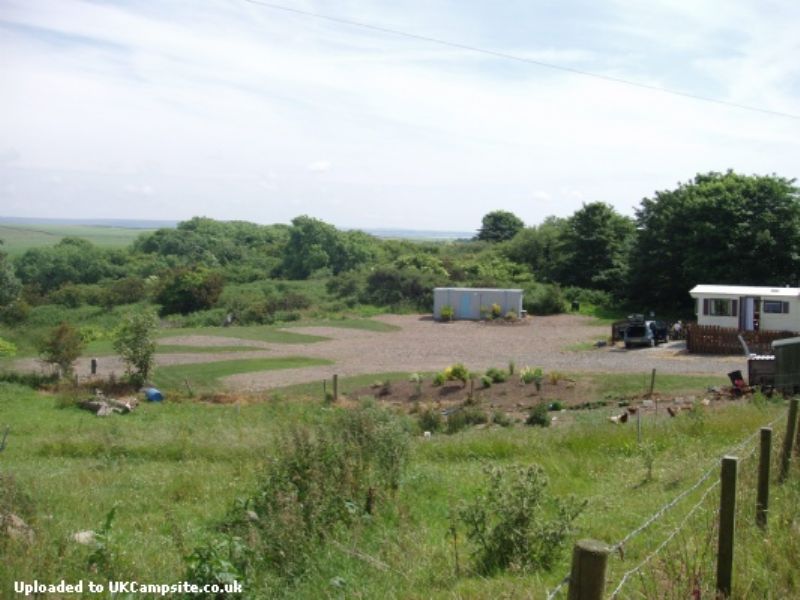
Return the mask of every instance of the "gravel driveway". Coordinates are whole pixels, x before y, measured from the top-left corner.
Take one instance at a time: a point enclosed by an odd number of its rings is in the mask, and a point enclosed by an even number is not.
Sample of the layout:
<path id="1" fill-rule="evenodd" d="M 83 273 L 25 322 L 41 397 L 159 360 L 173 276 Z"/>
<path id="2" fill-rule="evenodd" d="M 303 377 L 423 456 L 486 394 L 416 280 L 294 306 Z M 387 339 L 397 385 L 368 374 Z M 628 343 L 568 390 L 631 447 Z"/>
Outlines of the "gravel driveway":
<path id="1" fill-rule="evenodd" d="M 210 346 L 245 345 L 262 349 L 240 352 L 159 354 L 156 365 L 200 363 L 236 359 L 299 356 L 324 358 L 335 361 L 335 365 L 237 374 L 224 379 L 226 384 L 239 390 L 256 391 L 327 378 L 335 373 L 344 376 L 396 371 L 403 372 L 440 370 L 453 363 L 462 362 L 470 369 L 483 370 L 492 366 L 505 368 L 512 359 L 519 368 L 527 365 L 563 371 L 649 372 L 653 367 L 664 373 L 724 374 L 735 369 L 746 369 L 746 360 L 742 357 L 714 357 L 689 355 L 684 352 L 682 343 L 674 342 L 659 347 L 627 350 L 623 348 L 603 348 L 577 352 L 565 349 L 577 343 L 589 342 L 608 335 L 610 327 L 593 325 L 590 318 L 574 315 L 563 315 L 531 318 L 527 324 L 507 325 L 463 321 L 439 323 L 420 315 L 386 315 L 375 319 L 400 327 L 397 331 L 381 332 L 329 327 L 292 327 L 293 332 L 324 336 L 331 340 L 305 344 L 272 344 L 232 337 L 188 336 L 160 339 L 163 344 Z M 119 375 L 124 372 L 124 366 L 117 357 L 100 357 L 100 376 L 113 371 Z M 19 369 L 37 370 L 39 362 L 26 358 L 15 365 Z M 89 358 L 82 358 L 75 367 L 80 375 L 89 373 Z"/>

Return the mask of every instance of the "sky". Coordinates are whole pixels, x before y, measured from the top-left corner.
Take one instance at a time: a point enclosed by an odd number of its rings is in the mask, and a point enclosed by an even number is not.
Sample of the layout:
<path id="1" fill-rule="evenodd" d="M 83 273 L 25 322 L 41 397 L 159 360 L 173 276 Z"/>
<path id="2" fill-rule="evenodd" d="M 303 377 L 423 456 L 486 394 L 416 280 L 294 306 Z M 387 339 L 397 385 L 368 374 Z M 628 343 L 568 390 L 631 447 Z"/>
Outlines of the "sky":
<path id="1" fill-rule="evenodd" d="M 86 1 L 58 0 L 0 0 L 0 216 L 185 220 L 195 215 L 274 224 L 305 213 L 343 227 L 473 231 L 489 210 L 508 209 L 533 226 L 549 215 L 568 216 L 586 202 L 603 201 L 630 216 L 643 198 L 712 170 L 800 177 L 800 3 L 788 0 L 653 1 L 627 0 L 454 1 L 274 0 L 283 6 L 479 48 L 562 67 L 794 115 L 790 118 L 672 95 L 561 70 L 292 13 L 245 0 Z"/>

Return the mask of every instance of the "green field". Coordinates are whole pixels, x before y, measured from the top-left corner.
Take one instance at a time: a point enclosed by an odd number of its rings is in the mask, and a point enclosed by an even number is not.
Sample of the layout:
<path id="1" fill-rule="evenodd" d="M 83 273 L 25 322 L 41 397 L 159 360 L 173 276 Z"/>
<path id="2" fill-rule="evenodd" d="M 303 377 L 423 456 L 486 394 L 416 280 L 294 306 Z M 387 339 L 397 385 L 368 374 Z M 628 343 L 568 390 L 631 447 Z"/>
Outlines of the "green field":
<path id="1" fill-rule="evenodd" d="M 148 229 L 139 229 L 105 226 L 69 225 L 47 225 L 43 224 L 23 225 L 0 223 L 0 238 L 4 242 L 2 249 L 12 256 L 19 255 L 31 248 L 56 245 L 63 237 L 77 237 L 85 239 L 101 247 L 114 248 L 120 248 L 128 246 L 141 234 L 155 231 Z"/>
<path id="2" fill-rule="evenodd" d="M 0 505 L 21 515 L 36 530 L 33 542 L 0 542 L 0 594 L 8 598 L 14 580 L 133 579 L 144 582 L 177 582 L 186 572 L 185 556 L 219 532 L 218 525 L 231 517 L 237 499 L 254 494 L 261 474 L 278 449 L 280 433 L 292 427 L 327 423 L 337 410 L 307 397 L 298 387 L 235 406 L 192 402 L 144 404 L 131 415 L 100 418 L 23 387 L 0 383 L 0 426 L 11 426 L 7 449 L 0 455 Z M 569 550 L 565 548 L 552 569 L 539 572 L 503 572 L 481 576 L 472 570 L 468 540 L 459 536 L 459 572 L 456 568 L 448 514 L 463 500 L 477 496 L 485 467 L 540 464 L 550 478 L 550 490 L 559 495 L 571 493 L 589 502 L 569 539 L 589 537 L 615 543 L 663 504 L 691 486 L 707 469 L 716 470 L 718 457 L 776 418 L 775 450 L 779 447 L 785 408 L 781 404 L 729 405 L 717 410 L 644 423 L 643 437 L 653 453 L 653 477 L 649 477 L 634 427 L 609 424 L 603 410 L 581 413 L 573 425 L 543 429 L 522 426 L 473 428 L 454 435 L 414 436 L 409 462 L 396 497 L 379 497 L 377 514 L 320 542 L 307 575 L 272 589 L 266 596 L 299 598 L 344 597 L 343 588 L 363 598 L 542 598 L 569 570 Z M 800 589 L 797 577 L 799 475 L 796 465 L 788 484 L 773 487 L 770 530 L 764 534 L 752 526 L 754 458 L 740 464 L 741 495 L 734 582 L 736 598 L 794 598 Z M 716 497 L 715 493 L 643 574 L 628 585 L 622 598 L 686 597 L 684 567 L 696 573 L 703 596 L 713 597 L 713 553 L 705 550 Z M 665 539 L 700 497 L 701 487 L 625 546 L 624 560 L 615 554 L 609 562 L 609 581 L 614 583 Z M 101 549 L 101 567 L 96 567 L 97 548 L 71 542 L 72 533 L 88 529 L 99 530 L 108 512 L 116 506 L 116 515 Z M 610 393 L 624 392 L 625 382 L 618 389 L 606 378 Z M 363 384 L 355 379 L 342 386 Z"/>

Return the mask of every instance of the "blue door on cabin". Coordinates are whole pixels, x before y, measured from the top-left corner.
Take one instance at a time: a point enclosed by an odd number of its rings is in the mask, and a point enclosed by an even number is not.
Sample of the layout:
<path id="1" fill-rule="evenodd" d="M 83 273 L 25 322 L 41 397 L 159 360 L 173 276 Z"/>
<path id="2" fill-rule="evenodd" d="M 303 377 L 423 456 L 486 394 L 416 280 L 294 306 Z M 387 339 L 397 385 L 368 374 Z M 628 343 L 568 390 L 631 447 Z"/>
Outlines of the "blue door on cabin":
<path id="1" fill-rule="evenodd" d="M 470 313 L 471 305 L 471 299 L 470 295 L 466 294 L 462 294 L 460 298 L 458 313 L 457 317 L 464 319 L 473 318 Z"/>

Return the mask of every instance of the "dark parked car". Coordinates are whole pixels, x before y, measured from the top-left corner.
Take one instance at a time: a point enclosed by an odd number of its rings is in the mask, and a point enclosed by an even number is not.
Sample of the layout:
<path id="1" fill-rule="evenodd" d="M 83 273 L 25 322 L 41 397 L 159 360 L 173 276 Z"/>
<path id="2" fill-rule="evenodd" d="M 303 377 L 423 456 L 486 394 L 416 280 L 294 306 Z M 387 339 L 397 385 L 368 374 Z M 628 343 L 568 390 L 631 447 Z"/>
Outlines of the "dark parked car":
<path id="1" fill-rule="evenodd" d="M 653 347 L 660 343 L 668 341 L 668 329 L 666 324 L 662 321 L 642 321 L 634 320 L 629 324 L 625 330 L 624 337 L 625 347 L 630 348 L 634 346 L 649 346 Z"/>

